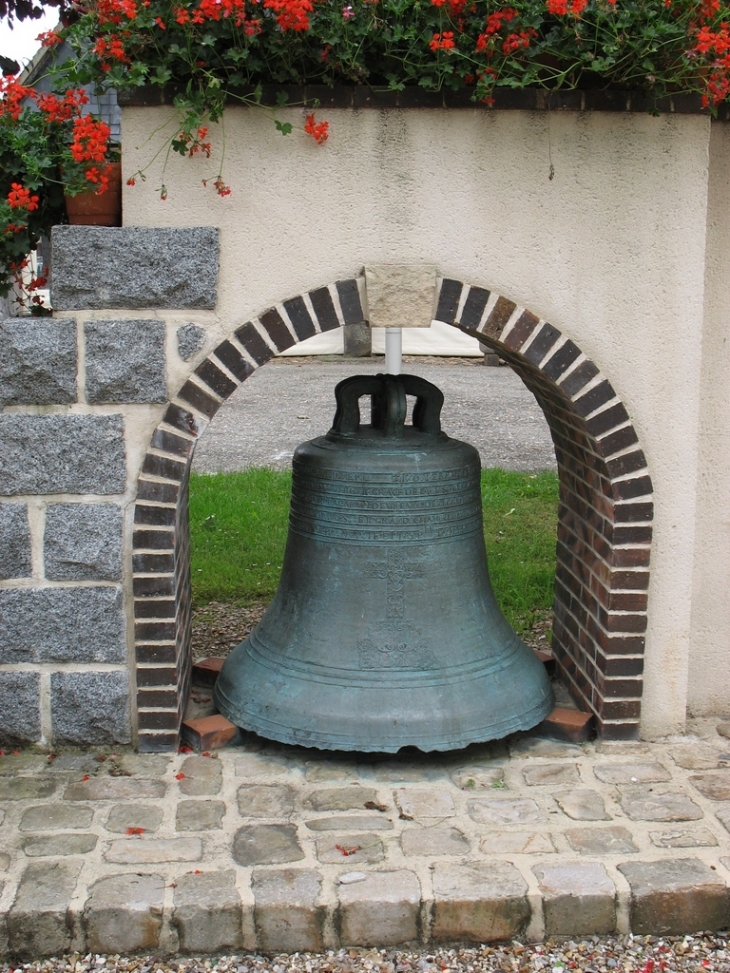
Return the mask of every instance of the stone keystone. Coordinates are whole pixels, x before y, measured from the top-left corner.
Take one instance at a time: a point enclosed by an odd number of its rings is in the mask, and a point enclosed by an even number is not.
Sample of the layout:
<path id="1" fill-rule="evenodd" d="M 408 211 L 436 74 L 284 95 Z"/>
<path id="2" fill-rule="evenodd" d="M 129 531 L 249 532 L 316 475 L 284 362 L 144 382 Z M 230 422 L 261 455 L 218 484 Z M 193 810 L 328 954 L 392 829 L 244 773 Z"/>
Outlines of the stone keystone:
<path id="1" fill-rule="evenodd" d="M 365 268 L 365 274 L 367 290 L 368 316 L 371 327 L 386 328 L 429 328 L 435 312 L 436 286 L 436 267 L 429 265 L 415 266 L 392 264 L 371 264 Z"/>
<path id="2" fill-rule="evenodd" d="M 8 916 L 8 930 L 10 947 L 13 953 L 23 958 L 35 959 L 41 956 L 59 955 L 69 948 L 71 941 L 71 926 L 68 911 L 82 864 L 79 860 L 59 862 L 33 862 L 26 869 L 21 879 L 16 897 Z"/>
<path id="3" fill-rule="evenodd" d="M 266 869 L 254 869 L 252 877 L 252 886 L 255 902 L 254 916 L 259 948 L 271 953 L 307 951 L 317 952 L 323 949 L 322 930 L 325 917 L 325 907 L 320 903 L 321 877 L 315 870 L 287 868 L 274 870 Z"/>
<path id="4" fill-rule="evenodd" d="M 680 935 L 703 930 L 716 930 L 727 927 L 729 898 L 725 882 L 706 864 L 695 858 L 655 862 L 628 862 L 618 865 L 619 870 L 625 875 L 631 888 L 631 929 L 635 934 L 668 935 Z"/>
<path id="5" fill-rule="evenodd" d="M 531 915 L 527 897 L 527 884 L 515 866 L 508 862 L 490 861 L 470 863 L 437 863 L 433 868 L 434 914 L 433 939 L 443 942 L 482 942 L 508 940 L 521 934 Z"/>
<path id="6" fill-rule="evenodd" d="M 156 949 L 158 945 L 163 910 L 164 880 L 158 875 L 122 874 L 101 879 L 92 886 L 84 910 L 84 923 L 87 935 L 87 948 L 94 953 L 123 953 Z"/>
<path id="7" fill-rule="evenodd" d="M 415 873 L 405 870 L 388 872 L 370 872 L 364 881 L 338 886 L 341 939 L 343 945 L 364 946 L 391 946 L 416 941 L 418 937 L 418 918 L 421 896 L 420 886 Z"/>
<path id="8" fill-rule="evenodd" d="M 616 927 L 615 898 L 616 892 L 615 887 L 601 864 L 593 862 L 579 862 L 536 866 L 533 871 L 538 879 L 544 897 L 545 931 L 548 936 L 579 936 L 609 934 L 614 932 Z"/>

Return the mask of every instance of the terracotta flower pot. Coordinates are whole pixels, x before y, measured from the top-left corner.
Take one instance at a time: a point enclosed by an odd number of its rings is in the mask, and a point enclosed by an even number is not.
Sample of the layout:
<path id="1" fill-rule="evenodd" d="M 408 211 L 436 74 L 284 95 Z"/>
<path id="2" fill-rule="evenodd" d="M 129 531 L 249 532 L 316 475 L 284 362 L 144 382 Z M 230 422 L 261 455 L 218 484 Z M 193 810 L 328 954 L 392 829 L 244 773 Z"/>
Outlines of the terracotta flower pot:
<path id="1" fill-rule="evenodd" d="M 103 171 L 109 178 L 109 184 L 107 190 L 101 194 L 91 191 L 80 193 L 74 196 L 66 196 L 66 208 L 69 224 L 77 225 L 121 226 L 121 163 L 109 163 Z"/>

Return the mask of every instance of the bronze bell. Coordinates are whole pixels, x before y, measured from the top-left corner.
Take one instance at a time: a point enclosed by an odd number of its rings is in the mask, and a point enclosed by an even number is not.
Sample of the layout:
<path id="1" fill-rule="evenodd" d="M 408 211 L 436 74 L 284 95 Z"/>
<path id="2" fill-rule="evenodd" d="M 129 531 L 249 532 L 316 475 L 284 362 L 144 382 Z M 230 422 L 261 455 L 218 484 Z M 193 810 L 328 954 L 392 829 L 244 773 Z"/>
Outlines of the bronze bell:
<path id="1" fill-rule="evenodd" d="M 289 531 L 279 589 L 255 631 L 231 652 L 217 681 L 214 697 L 220 711 L 235 724 L 273 740 L 330 750 L 391 752 L 410 745 L 425 751 L 455 749 L 533 727 L 550 712 L 554 700 L 543 665 L 510 627 L 495 600 L 490 584 L 483 536 L 479 454 L 471 445 L 447 437 L 439 428 L 443 394 L 433 384 L 414 376 L 376 375 L 347 378 L 335 387 L 337 409 L 332 429 L 326 435 L 300 445 L 294 453 Z M 371 426 L 360 425 L 359 399 L 371 396 Z M 408 395 L 415 396 L 412 425 L 405 425 Z"/>

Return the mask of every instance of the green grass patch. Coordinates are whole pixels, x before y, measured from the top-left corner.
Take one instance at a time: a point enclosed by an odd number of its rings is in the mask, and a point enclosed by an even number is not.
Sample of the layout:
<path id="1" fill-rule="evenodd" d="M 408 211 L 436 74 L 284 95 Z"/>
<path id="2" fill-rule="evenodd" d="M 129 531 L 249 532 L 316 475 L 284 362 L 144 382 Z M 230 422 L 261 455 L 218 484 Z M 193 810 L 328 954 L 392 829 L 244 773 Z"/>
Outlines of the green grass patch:
<path id="1" fill-rule="evenodd" d="M 272 598 L 278 584 L 286 539 L 291 473 L 256 468 L 245 472 L 210 475 L 191 474 L 190 492 L 191 560 L 194 606 L 200 607 L 214 601 L 245 605 Z M 493 469 L 482 472 L 482 489 L 485 530 L 491 580 L 497 600 L 512 626 L 521 634 L 529 629 L 538 613 L 552 607 L 558 487 L 557 477 L 554 473 L 524 474 Z"/>

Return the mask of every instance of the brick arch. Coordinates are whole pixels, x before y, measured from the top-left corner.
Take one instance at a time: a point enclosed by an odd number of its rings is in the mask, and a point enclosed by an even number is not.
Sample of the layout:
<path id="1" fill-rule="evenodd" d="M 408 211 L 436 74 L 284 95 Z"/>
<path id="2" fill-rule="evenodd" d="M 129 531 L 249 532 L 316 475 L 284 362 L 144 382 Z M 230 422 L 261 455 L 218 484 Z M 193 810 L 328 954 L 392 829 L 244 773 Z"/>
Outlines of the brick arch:
<path id="1" fill-rule="evenodd" d="M 441 282 L 436 318 L 478 338 L 505 359 L 534 393 L 545 414 L 555 445 L 560 481 L 553 647 L 561 677 L 580 706 L 595 713 L 599 735 L 612 740 L 638 736 L 653 503 L 650 477 L 629 416 L 607 380 L 571 340 L 527 310 L 486 289 L 446 279 Z M 169 405 L 154 434 L 139 476 L 134 518 L 133 575 L 139 749 L 150 751 L 176 747 L 179 728 L 189 691 L 191 667 L 191 620 L 188 504 L 189 469 L 195 443 L 221 405 L 254 371 L 276 354 L 313 335 L 363 321 L 364 279 L 350 279 L 317 289 L 284 302 L 238 328 L 199 365 Z"/>

